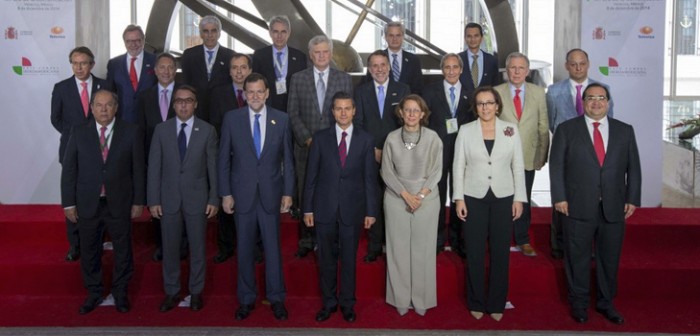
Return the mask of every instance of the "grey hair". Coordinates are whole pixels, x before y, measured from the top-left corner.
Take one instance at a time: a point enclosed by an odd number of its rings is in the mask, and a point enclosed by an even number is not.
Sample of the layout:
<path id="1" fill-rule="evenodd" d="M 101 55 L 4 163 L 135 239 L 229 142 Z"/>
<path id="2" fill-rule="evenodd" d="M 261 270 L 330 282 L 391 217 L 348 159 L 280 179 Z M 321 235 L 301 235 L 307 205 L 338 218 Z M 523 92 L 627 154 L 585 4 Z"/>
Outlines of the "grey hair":
<path id="1" fill-rule="evenodd" d="M 287 16 L 283 15 L 278 15 L 271 17 L 268 24 L 269 26 L 270 31 L 275 23 L 280 23 L 286 26 L 287 30 L 291 32 L 291 25 L 289 20 Z"/>
<path id="2" fill-rule="evenodd" d="M 405 27 L 403 23 L 401 22 L 396 21 L 392 21 L 392 22 L 387 23 L 384 28 L 384 33 L 385 37 L 388 31 L 390 27 L 396 27 L 400 28 L 402 35 L 405 35 Z"/>
<path id="3" fill-rule="evenodd" d="M 310 54 L 311 52 L 313 47 L 321 43 L 327 43 L 329 46 L 331 54 L 332 54 L 333 50 L 333 44 L 331 39 L 325 35 L 317 35 L 310 39 L 310 40 L 308 44 L 308 50 Z"/>
<path id="4" fill-rule="evenodd" d="M 218 17 L 211 15 L 207 15 L 200 20 L 199 25 L 199 29 L 201 33 L 201 31 L 203 26 L 209 24 L 214 24 L 217 28 L 217 30 L 221 31 L 222 27 L 221 21 L 220 21 Z"/>
<path id="5" fill-rule="evenodd" d="M 512 58 L 521 58 L 525 59 L 526 62 L 529 69 L 530 63 L 529 59 L 525 54 L 518 52 L 513 52 L 509 54 L 506 59 L 506 67 L 508 67 Z"/>
<path id="6" fill-rule="evenodd" d="M 447 53 L 441 58 L 440 65 L 440 69 L 442 69 L 447 58 L 451 57 L 455 57 L 458 61 L 459 64 L 462 69 L 464 68 L 463 60 L 462 59 L 458 54 L 454 53 Z"/>

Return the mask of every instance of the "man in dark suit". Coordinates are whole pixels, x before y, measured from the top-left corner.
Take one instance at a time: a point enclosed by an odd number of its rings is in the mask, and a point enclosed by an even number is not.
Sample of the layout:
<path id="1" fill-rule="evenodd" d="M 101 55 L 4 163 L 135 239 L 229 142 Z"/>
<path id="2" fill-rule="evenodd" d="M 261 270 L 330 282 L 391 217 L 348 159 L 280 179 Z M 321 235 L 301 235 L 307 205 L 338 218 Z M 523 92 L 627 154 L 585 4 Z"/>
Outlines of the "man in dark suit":
<path id="1" fill-rule="evenodd" d="M 386 51 L 390 58 L 390 77 L 395 81 L 407 84 L 410 87 L 411 93 L 422 95 L 423 83 L 422 68 L 420 60 L 416 55 L 407 51 L 402 48 L 404 40 L 405 28 L 402 22 L 389 22 L 386 26 L 384 32 L 384 36 L 388 46 Z"/>
<path id="2" fill-rule="evenodd" d="M 437 133 L 443 144 L 443 166 L 442 177 L 438 184 L 441 208 L 439 213 L 437 246 L 436 250 L 438 254 L 443 251 L 445 243 L 449 240 L 451 250 L 462 258 L 466 257 L 463 246 L 462 223 L 457 216 L 454 205 L 450 206 L 449 222 L 445 217 L 445 206 L 448 195 L 448 186 L 452 186 L 452 166 L 457 135 L 459 127 L 475 119 L 474 113 L 470 108 L 469 94 L 465 86 L 460 80 L 460 76 L 463 72 L 463 64 L 461 59 L 457 54 L 451 53 L 443 56 L 440 64 L 444 80 L 432 84 L 426 88 L 424 95 L 425 101 L 431 112 L 429 118 L 429 127 Z M 447 225 L 449 232 L 444 232 Z"/>
<path id="3" fill-rule="evenodd" d="M 107 81 L 117 93 L 119 97 L 119 109 L 118 113 L 121 119 L 125 120 L 131 123 L 137 123 L 137 102 L 139 94 L 155 85 L 157 81 L 155 74 L 155 55 L 144 51 L 144 34 L 142 28 L 136 25 L 128 25 L 123 34 L 123 39 L 128 53 L 113 58 L 108 62 L 107 69 Z"/>
<path id="4" fill-rule="evenodd" d="M 289 118 L 285 113 L 265 106 L 265 102 L 270 94 L 266 80 L 262 75 L 254 73 L 245 78 L 245 88 L 248 106 L 225 114 L 220 144 L 218 178 L 219 195 L 223 197 L 222 206 L 225 213 L 234 214 L 237 233 L 238 255 L 238 270 L 237 295 L 240 305 L 235 314 L 236 320 L 242 320 L 248 317 L 254 308 L 257 292 L 255 278 L 254 247 L 258 228 L 262 238 L 265 254 L 266 298 L 270 303 L 275 318 L 279 320 L 287 320 L 287 311 L 284 305 L 286 294 L 283 275 L 279 233 L 280 213 L 289 211 L 295 190 L 293 153 Z"/>
<path id="5" fill-rule="evenodd" d="M 92 76 L 91 71 L 94 66 L 94 56 L 89 48 L 82 46 L 72 50 L 69 55 L 69 60 L 74 75 L 56 84 L 52 92 L 51 107 L 51 122 L 55 129 L 61 134 L 59 148 L 59 163 L 63 162 L 64 152 L 73 126 L 85 124 L 94 119 L 89 105 L 91 93 L 107 87 L 105 80 Z M 64 259 L 70 262 L 79 260 L 80 255 L 78 226 L 72 222 L 66 219 L 66 229 L 67 237 L 70 247 Z"/>
<path id="6" fill-rule="evenodd" d="M 383 50 L 377 50 L 368 56 L 368 67 L 372 80 L 359 85 L 355 91 L 356 112 L 354 119 L 354 126 L 363 129 L 372 135 L 375 141 L 374 148 L 374 156 L 377 163 L 381 163 L 382 151 L 387 134 L 398 128 L 400 124 L 394 110 L 402 98 L 410 94 L 410 88 L 404 83 L 393 81 L 390 77 L 390 64 L 388 54 Z M 382 246 L 385 240 L 385 234 L 383 216 L 381 206 L 376 217 L 376 223 L 370 227 L 367 254 L 364 258 L 364 262 L 374 262 L 382 252 Z M 382 187 L 383 183 L 381 179 L 377 179 Z"/>
<path id="7" fill-rule="evenodd" d="M 287 42 L 291 33 L 291 28 L 289 20 L 286 16 L 281 15 L 272 17 L 269 22 L 269 32 L 273 45 L 261 48 L 255 51 L 253 57 L 253 71 L 262 74 L 272 86 L 269 104 L 274 108 L 281 111 L 286 112 L 287 108 L 289 87 L 292 75 L 307 68 L 308 59 L 302 51 L 288 46 Z"/>
<path id="8" fill-rule="evenodd" d="M 148 201 L 149 209 L 153 217 L 162 219 L 163 225 L 162 235 L 163 245 L 163 277 L 166 296 L 160 307 L 161 312 L 169 311 L 180 302 L 180 249 L 183 230 L 188 232 L 187 237 L 190 249 L 189 291 L 191 295 L 190 308 L 195 312 L 203 307 L 202 294 L 205 281 L 207 219 L 214 217 L 217 213 L 220 202 L 216 191 L 218 138 L 213 126 L 193 116 L 197 104 L 195 89 L 185 84 L 175 91 L 173 101 L 176 117 L 160 124 L 156 127 L 149 156 L 148 175 Z"/>
<path id="9" fill-rule="evenodd" d="M 249 56 L 244 54 L 234 53 L 229 63 L 230 67 L 229 73 L 232 80 L 232 84 L 225 84 L 214 88 L 210 96 L 210 121 L 220 135 L 221 125 L 226 113 L 237 109 L 246 106 L 244 90 L 244 81 L 251 72 L 251 60 Z M 215 264 L 223 263 L 234 255 L 236 234 L 234 220 L 233 216 L 221 211 L 218 216 L 217 237 L 217 245 L 218 251 L 213 260 Z M 261 258 L 260 253 L 256 253 L 256 259 Z"/>
<path id="10" fill-rule="evenodd" d="M 582 93 L 589 83 L 599 83 L 588 77 L 588 70 L 590 65 L 587 53 L 581 49 L 576 48 L 567 52 L 565 67 L 570 76 L 549 86 L 546 95 L 547 110 L 549 118 L 549 130 L 554 133 L 558 125 L 565 121 L 584 114 Z M 561 223 L 558 212 L 553 209 L 552 220 L 550 227 L 550 236 L 551 254 L 553 258 L 560 259 L 564 256 L 562 248 L 563 242 Z M 614 118 L 613 109 L 613 101 L 608 101 L 609 107 L 607 115 Z"/>
<path id="11" fill-rule="evenodd" d="M 210 100 L 209 95 L 211 90 L 216 87 L 222 85 L 230 84 L 231 80 L 229 76 L 229 62 L 233 55 L 234 51 L 219 44 L 218 41 L 221 35 L 221 21 L 215 16 L 209 15 L 202 18 L 199 23 L 200 36 L 203 40 L 203 44 L 188 48 L 183 53 L 181 60 L 181 66 L 184 83 L 193 86 L 197 91 L 198 108 L 195 115 L 207 122 L 210 122 L 209 108 L 208 104 Z"/>
<path id="12" fill-rule="evenodd" d="M 633 127 L 607 116 L 609 96 L 607 88 L 598 83 L 591 83 L 583 92 L 585 114 L 560 124 L 555 133 L 551 151 L 550 172 L 552 202 L 556 210 L 562 214 L 564 243 L 564 259 L 572 317 L 576 322 L 585 323 L 588 319 L 587 310 L 590 298 L 590 262 L 592 249 L 595 245 L 595 253 L 597 294 L 596 311 L 615 324 L 623 324 L 625 320 L 612 304 L 617 292 L 617 276 L 626 220 L 633 214 L 641 199 L 641 166 Z"/>
<path id="13" fill-rule="evenodd" d="M 332 110 L 336 121 L 334 126 L 316 133 L 310 149 L 305 185 L 303 202 L 304 222 L 307 226 L 316 228 L 317 253 L 323 306 L 316 316 L 318 322 L 327 320 L 340 303 L 343 319 L 352 323 L 356 318 L 354 308 L 355 302 L 356 258 L 361 226 L 368 230 L 375 222 L 379 209 L 377 171 L 377 165 L 374 154 L 375 142 L 370 134 L 353 125 L 355 107 L 350 94 L 339 92 L 333 96 Z M 340 291 L 336 295 L 338 267 L 338 259 L 340 259 Z"/>
<path id="14" fill-rule="evenodd" d="M 498 58 L 480 49 L 483 38 L 483 29 L 481 25 L 472 22 L 465 25 L 464 38 L 468 48 L 459 54 L 466 71 L 463 71 L 460 77 L 460 81 L 467 91 L 467 96 L 471 97 L 475 89 L 482 86 L 495 86 L 503 82 L 501 74 L 499 73 Z"/>
<path id="15" fill-rule="evenodd" d="M 296 73 L 292 77 L 289 96 L 288 111 L 294 137 L 294 155 L 296 167 L 298 190 L 303 190 L 308 153 L 312 140 L 312 135 L 319 130 L 330 127 L 333 123 L 333 117 L 331 111 L 332 98 L 335 93 L 341 91 L 352 94 L 352 83 L 350 75 L 330 67 L 332 55 L 332 41 L 326 35 L 319 35 L 312 38 L 308 44 L 309 56 L 314 66 Z M 296 256 L 305 257 L 314 247 L 313 231 L 307 228 L 302 221 L 300 225 L 300 233 L 299 246 Z M 301 191 L 297 198 L 301 201 Z"/>
<path id="16" fill-rule="evenodd" d="M 88 296 L 79 310 L 79 314 L 87 314 L 96 308 L 103 300 L 102 263 L 102 236 L 105 228 L 111 237 L 114 248 L 114 268 L 111 292 L 114 297 L 117 311 L 124 313 L 131 309 L 127 296 L 128 283 L 134 271 L 131 238 L 131 219 L 142 215 L 145 196 L 145 170 L 143 146 L 143 133 L 138 126 L 116 118 L 118 103 L 117 94 L 104 90 L 98 90 L 93 96 L 91 107 L 95 122 L 74 126 L 71 137 L 66 147 L 61 178 L 62 204 L 66 218 L 80 227 L 81 271 L 84 284 L 88 291 Z"/>

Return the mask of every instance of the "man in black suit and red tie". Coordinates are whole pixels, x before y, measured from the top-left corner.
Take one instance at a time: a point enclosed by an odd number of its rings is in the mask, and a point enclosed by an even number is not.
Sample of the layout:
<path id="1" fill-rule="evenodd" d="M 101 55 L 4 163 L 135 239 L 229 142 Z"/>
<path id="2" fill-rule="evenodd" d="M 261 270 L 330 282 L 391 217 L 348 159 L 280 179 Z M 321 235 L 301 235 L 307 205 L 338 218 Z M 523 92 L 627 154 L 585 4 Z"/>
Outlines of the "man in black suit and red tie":
<path id="1" fill-rule="evenodd" d="M 597 294 L 596 311 L 615 324 L 623 324 L 625 320 L 612 304 L 617 292 L 617 277 L 626 221 L 640 204 L 641 196 L 641 166 L 633 127 L 607 116 L 610 98 L 608 89 L 600 83 L 591 83 L 583 92 L 585 115 L 568 120 L 557 127 L 552 143 L 550 163 L 551 197 L 556 211 L 561 212 L 564 243 L 564 259 L 572 317 L 576 322 L 585 323 L 588 319 L 587 310 L 590 298 L 590 261 L 593 247 L 595 252 Z"/>
<path id="2" fill-rule="evenodd" d="M 271 86 L 269 104 L 276 109 L 285 112 L 287 111 L 288 94 L 292 75 L 307 68 L 308 60 L 307 56 L 300 50 L 291 47 L 287 44 L 291 31 L 291 27 L 288 17 L 281 15 L 271 17 L 269 24 L 269 33 L 272 40 L 272 45 L 258 49 L 254 52 L 253 59 L 253 72 L 260 73 L 267 79 Z"/>
<path id="3" fill-rule="evenodd" d="M 52 92 L 51 107 L 51 122 L 55 129 L 61 133 L 59 148 L 59 163 L 63 163 L 64 152 L 73 126 L 87 123 L 93 119 L 89 104 L 92 94 L 107 87 L 106 81 L 92 75 L 91 71 L 94 66 L 94 56 L 89 48 L 82 46 L 73 49 L 69 55 L 69 61 L 74 75 L 56 84 Z M 80 256 L 78 226 L 74 223 L 66 220 L 67 237 L 70 247 L 64 259 L 70 262 L 78 260 Z"/>
<path id="4" fill-rule="evenodd" d="M 483 27 L 477 23 L 472 22 L 465 25 L 464 38 L 468 48 L 459 54 L 465 68 L 460 77 L 460 81 L 465 88 L 470 97 L 477 87 L 488 86 L 495 86 L 503 82 L 499 69 L 497 57 L 486 52 L 481 49 L 481 45 L 483 38 Z"/>
<path id="5" fill-rule="evenodd" d="M 336 121 L 334 126 L 315 133 L 310 149 L 306 175 L 303 205 L 305 226 L 316 228 L 317 256 L 319 263 L 320 283 L 323 306 L 316 316 L 316 321 L 325 321 L 335 312 L 340 304 L 343 319 L 349 323 L 356 320 L 355 308 L 356 256 L 361 228 L 369 229 L 375 223 L 379 210 L 379 200 L 377 176 L 377 164 L 375 158 L 375 142 L 371 135 L 360 128 L 353 125 L 355 107 L 350 94 L 339 92 L 333 96 L 332 110 Z M 337 294 L 338 261 L 340 261 L 340 290 Z"/>
<path id="6" fill-rule="evenodd" d="M 414 54 L 402 49 L 404 40 L 405 30 L 403 23 L 399 22 L 391 22 L 386 25 L 384 32 L 384 36 L 388 46 L 386 51 L 390 59 L 390 64 L 391 78 L 395 81 L 407 84 L 410 88 L 412 93 L 422 95 L 423 85 L 422 66 L 419 58 Z"/>
<path id="7" fill-rule="evenodd" d="M 123 313 L 130 311 L 130 305 L 127 296 L 128 283 L 134 272 L 131 236 L 131 219 L 142 215 L 145 198 L 145 162 L 143 133 L 138 126 L 115 117 L 118 107 L 118 99 L 116 94 L 106 90 L 98 90 L 93 96 L 91 106 L 94 122 L 74 126 L 66 148 L 61 177 L 61 196 L 66 218 L 80 227 L 81 271 L 84 284 L 89 294 L 79 310 L 79 314 L 87 314 L 96 308 L 103 300 L 102 260 L 102 237 L 105 230 L 110 234 L 114 248 L 114 267 L 111 290 L 117 311 Z"/>
<path id="8" fill-rule="evenodd" d="M 197 100 L 199 104 L 195 115 L 206 122 L 210 122 L 209 108 L 208 104 L 210 100 L 209 95 L 211 90 L 216 87 L 221 85 L 230 84 L 231 80 L 229 76 L 229 61 L 233 55 L 234 51 L 219 44 L 218 41 L 221 35 L 221 21 L 215 16 L 209 15 L 202 18 L 199 23 L 200 37 L 204 40 L 202 44 L 186 49 L 181 58 L 181 66 L 184 83 L 193 86 L 197 91 Z"/>

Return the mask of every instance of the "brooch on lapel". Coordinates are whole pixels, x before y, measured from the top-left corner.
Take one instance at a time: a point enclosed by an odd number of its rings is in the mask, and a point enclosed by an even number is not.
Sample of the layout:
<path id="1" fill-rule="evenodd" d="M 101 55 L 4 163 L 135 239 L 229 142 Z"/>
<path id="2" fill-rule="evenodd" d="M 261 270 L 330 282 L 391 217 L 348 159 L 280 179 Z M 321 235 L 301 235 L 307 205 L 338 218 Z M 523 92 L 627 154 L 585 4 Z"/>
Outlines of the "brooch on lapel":
<path id="1" fill-rule="evenodd" d="M 276 121 L 274 119 L 270 121 L 272 125 L 276 125 Z"/>
<path id="2" fill-rule="evenodd" d="M 223 66 L 224 66 L 224 62 L 220 61 L 220 65 Z"/>
<path id="3" fill-rule="evenodd" d="M 514 129 L 511 127 L 509 126 L 504 129 L 504 135 L 510 137 L 514 134 Z"/>
<path id="4" fill-rule="evenodd" d="M 392 92 L 392 96 L 395 96 L 393 97 L 397 96 L 397 94 L 395 91 L 393 94 Z"/>
<path id="5" fill-rule="evenodd" d="M 196 127 L 195 126 L 194 131 L 199 131 L 199 129 L 200 128 Z"/>
<path id="6" fill-rule="evenodd" d="M 292 60 L 295 61 L 296 61 L 296 57 L 292 57 Z"/>

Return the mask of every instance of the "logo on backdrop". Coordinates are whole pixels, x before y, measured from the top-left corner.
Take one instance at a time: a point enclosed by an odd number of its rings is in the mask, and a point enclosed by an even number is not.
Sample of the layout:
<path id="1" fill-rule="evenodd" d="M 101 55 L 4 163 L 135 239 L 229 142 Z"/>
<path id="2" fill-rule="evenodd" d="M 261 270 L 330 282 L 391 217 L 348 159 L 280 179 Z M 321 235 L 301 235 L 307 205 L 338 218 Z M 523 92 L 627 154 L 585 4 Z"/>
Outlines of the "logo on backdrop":
<path id="1" fill-rule="evenodd" d="M 52 39 L 65 39 L 66 37 L 64 33 L 64 28 L 60 26 L 55 26 L 50 29 L 50 33 L 49 38 Z"/>
<path id="2" fill-rule="evenodd" d="M 644 26 L 639 29 L 639 33 L 640 33 L 638 36 L 639 39 L 654 39 L 655 37 L 653 28 L 649 26 Z"/>
<path id="3" fill-rule="evenodd" d="M 21 65 L 16 65 L 12 67 L 13 72 L 20 76 L 31 75 L 57 75 L 59 72 L 59 68 L 54 66 L 37 66 L 33 65 L 30 59 L 26 57 L 21 57 Z"/>
<path id="4" fill-rule="evenodd" d="M 595 40 L 605 40 L 610 37 L 617 37 L 622 36 L 622 32 L 618 30 L 607 30 L 603 28 L 605 27 L 598 26 L 593 29 L 592 34 L 592 39 Z"/>
<path id="5" fill-rule="evenodd" d="M 5 37 L 6 41 L 8 39 L 12 40 L 13 39 L 18 39 L 18 32 L 16 29 L 16 28 L 10 26 L 5 29 Z"/>
<path id="6" fill-rule="evenodd" d="M 601 74 L 605 76 L 618 77 L 644 77 L 647 75 L 647 71 L 646 67 L 642 66 L 620 66 L 619 62 L 615 58 L 609 57 L 608 62 L 606 66 L 599 66 L 598 68 Z"/>

